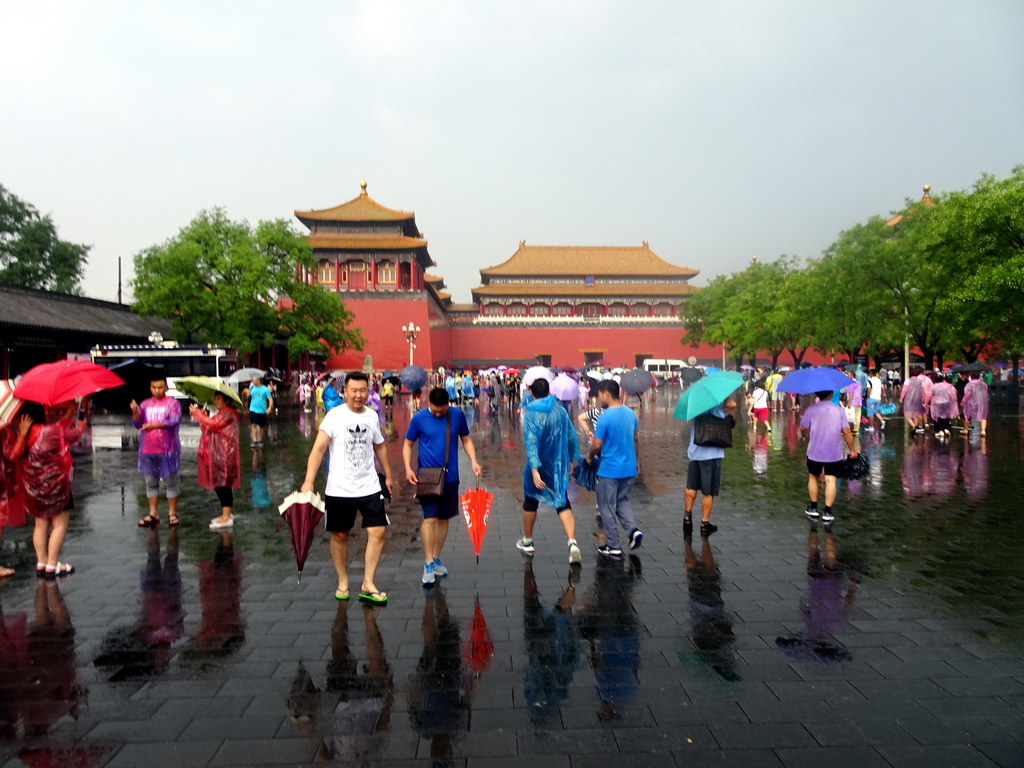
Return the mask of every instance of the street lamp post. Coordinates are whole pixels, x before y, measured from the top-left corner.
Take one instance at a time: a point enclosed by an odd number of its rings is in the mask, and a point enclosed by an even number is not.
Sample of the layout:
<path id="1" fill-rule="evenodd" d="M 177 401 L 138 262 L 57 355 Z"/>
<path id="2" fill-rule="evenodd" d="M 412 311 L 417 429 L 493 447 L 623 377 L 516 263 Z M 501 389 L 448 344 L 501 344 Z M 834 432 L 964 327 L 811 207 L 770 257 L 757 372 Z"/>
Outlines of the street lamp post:
<path id="1" fill-rule="evenodd" d="M 413 355 L 415 347 L 415 342 L 421 330 L 420 327 L 409 321 L 408 325 L 403 325 L 402 330 L 405 335 L 406 340 L 409 345 L 409 366 L 413 365 Z"/>

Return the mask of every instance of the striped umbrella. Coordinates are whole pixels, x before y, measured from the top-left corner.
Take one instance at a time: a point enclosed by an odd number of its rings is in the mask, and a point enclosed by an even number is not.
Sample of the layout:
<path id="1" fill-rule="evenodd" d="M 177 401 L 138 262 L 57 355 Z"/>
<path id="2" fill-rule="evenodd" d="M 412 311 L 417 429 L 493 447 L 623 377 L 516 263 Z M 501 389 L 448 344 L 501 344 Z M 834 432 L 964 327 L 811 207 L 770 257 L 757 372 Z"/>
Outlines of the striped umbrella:
<path id="1" fill-rule="evenodd" d="M 14 380 L 4 379 L 0 379 L 0 429 L 4 428 L 13 421 L 23 401 L 14 397 L 13 393 L 16 383 Z"/>

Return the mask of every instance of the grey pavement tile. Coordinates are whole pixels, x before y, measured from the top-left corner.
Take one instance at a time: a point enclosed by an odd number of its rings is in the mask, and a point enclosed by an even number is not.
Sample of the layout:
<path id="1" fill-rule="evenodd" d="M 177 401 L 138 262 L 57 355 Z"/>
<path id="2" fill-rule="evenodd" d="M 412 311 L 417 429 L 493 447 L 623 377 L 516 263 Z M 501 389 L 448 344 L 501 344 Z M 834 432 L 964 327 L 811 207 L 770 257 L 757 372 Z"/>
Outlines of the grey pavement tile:
<path id="1" fill-rule="evenodd" d="M 180 768 L 184 766 L 206 766 L 223 743 L 219 740 L 203 742 L 179 742 L 162 744 L 156 749 L 152 744 L 142 743 L 128 744 L 122 747 L 107 764 L 106 768 L 138 768 L 143 765 L 149 768 Z"/>
<path id="2" fill-rule="evenodd" d="M 308 739 L 246 739 L 224 741 L 221 747 L 209 762 L 209 766 L 242 766 L 271 765 L 285 763 L 310 763 L 317 751 L 316 743 Z"/>
<path id="3" fill-rule="evenodd" d="M 496 757 L 476 758 L 472 760 L 472 768 L 523 768 L 524 762 L 521 758 L 514 756 Z M 532 755 L 529 760 L 528 765 L 532 768 L 574 768 L 568 755 Z M 381 768 L 391 768 L 389 764 Z"/>
<path id="4" fill-rule="evenodd" d="M 667 752 L 640 754 L 616 753 L 613 758 L 615 765 L 625 768 L 674 768 L 678 763 L 671 753 Z M 610 756 L 593 755 L 589 754 L 580 755 L 574 754 L 571 758 L 571 768 L 607 768 Z M 532 758 L 528 764 L 532 764 Z"/>
<path id="5" fill-rule="evenodd" d="M 763 749 L 697 750 L 676 750 L 674 755 L 679 766 L 687 768 L 782 768 L 782 764 L 773 749 Z"/>
<path id="6" fill-rule="evenodd" d="M 731 723 L 749 723 L 750 721 L 744 710 L 736 703 L 703 704 L 695 701 L 695 703 L 681 703 L 677 705 L 651 705 L 650 709 L 659 727 L 696 724 Z"/>
<path id="7" fill-rule="evenodd" d="M 233 718 L 219 718 L 211 717 L 194 719 L 177 738 L 181 741 L 206 741 L 218 739 L 270 739 L 275 736 L 284 720 L 284 716 L 264 715 L 260 716 Z"/>
<path id="8" fill-rule="evenodd" d="M 1003 697 L 1016 696 L 1024 696 L 1024 683 L 1010 677 L 1000 676 L 998 677 L 982 677 L 937 679 L 933 682 L 954 696 L 961 697 L 986 696 L 999 696 Z"/>
<path id="9" fill-rule="evenodd" d="M 805 726 L 819 744 L 825 747 L 844 746 L 915 745 L 919 743 L 904 729 L 897 724 L 884 721 L 863 722 L 865 723 L 847 722 L 809 722 Z"/>
<path id="10" fill-rule="evenodd" d="M 719 745 L 712 737 L 709 729 L 705 726 L 691 724 L 660 728 L 614 728 L 615 738 L 619 751 L 625 753 L 643 753 L 696 748 L 701 749 L 717 749 Z"/>
<path id="11" fill-rule="evenodd" d="M 624 707 L 620 707 L 615 710 L 613 717 L 609 720 L 603 711 L 597 706 L 589 707 L 568 705 L 562 707 L 560 712 L 562 727 L 567 730 L 607 727 L 626 729 L 650 727 L 657 725 L 655 719 L 648 706 L 634 704 Z"/>
<path id="12" fill-rule="evenodd" d="M 1021 742 L 985 743 L 975 745 L 975 747 L 994 763 L 1002 768 L 1024 768 L 1024 747 Z"/>
<path id="13" fill-rule="evenodd" d="M 818 745 L 804 725 L 791 723 L 753 724 L 734 723 L 736 724 L 711 724 L 710 729 L 713 737 L 724 750 L 767 747 L 776 749 L 786 747 L 812 747 Z"/>
<path id="14" fill-rule="evenodd" d="M 935 681 L 928 679 L 855 681 L 850 684 L 865 697 L 869 699 L 894 698 L 898 699 L 903 698 L 924 699 L 929 698 L 949 698 L 950 694 Z"/>
<path id="15" fill-rule="evenodd" d="M 893 766 L 926 766 L 930 768 L 995 768 L 996 764 L 982 753 L 978 748 L 971 746 L 947 746 L 943 747 L 927 746 L 882 746 L 877 749 Z"/>
<path id="16" fill-rule="evenodd" d="M 777 749 L 776 753 L 786 768 L 820 768 L 825 765 L 831 768 L 890 768 L 890 764 L 881 754 L 869 747 L 858 747 L 837 746 L 833 747 L 820 747 L 800 749 Z"/>
<path id="17" fill-rule="evenodd" d="M 143 720 L 122 721 L 108 720 L 97 723 L 88 733 L 88 739 L 92 741 L 149 742 L 172 742 L 179 738 L 191 721 L 187 718 L 151 718 Z"/>
<path id="18" fill-rule="evenodd" d="M 1007 733 L 995 724 L 982 719 L 944 719 L 932 721 L 924 720 L 910 720 L 899 723 L 920 743 L 926 745 L 963 745 L 987 742 L 999 742 L 1005 740 Z"/>
<path id="19" fill-rule="evenodd" d="M 607 754 L 618 750 L 611 729 L 581 729 L 572 731 L 517 731 L 518 755 L 523 756 L 559 754 L 581 755 L 586 754 Z"/>
<path id="20" fill-rule="evenodd" d="M 776 697 L 784 701 L 791 699 L 803 699 L 860 698 L 861 692 L 851 683 L 844 680 L 831 680 L 827 681 L 806 681 L 792 682 L 786 681 L 768 682 L 768 687 Z"/>
<path id="21" fill-rule="evenodd" d="M 1006 714 L 1012 707 L 1004 700 L 995 696 L 984 697 L 965 697 L 934 699 L 924 699 L 920 701 L 921 705 L 935 716 L 941 718 L 987 718 Z"/>
<path id="22" fill-rule="evenodd" d="M 244 697 L 217 697 L 178 699 L 167 699 L 154 714 L 155 718 L 172 717 L 237 717 L 250 706 L 252 698 Z"/>
<path id="23" fill-rule="evenodd" d="M 824 699 L 810 699 L 802 700 L 790 699 L 786 701 L 770 704 L 740 701 L 739 704 L 752 723 L 788 723 L 833 722 L 841 720 L 840 715 L 826 703 Z"/>

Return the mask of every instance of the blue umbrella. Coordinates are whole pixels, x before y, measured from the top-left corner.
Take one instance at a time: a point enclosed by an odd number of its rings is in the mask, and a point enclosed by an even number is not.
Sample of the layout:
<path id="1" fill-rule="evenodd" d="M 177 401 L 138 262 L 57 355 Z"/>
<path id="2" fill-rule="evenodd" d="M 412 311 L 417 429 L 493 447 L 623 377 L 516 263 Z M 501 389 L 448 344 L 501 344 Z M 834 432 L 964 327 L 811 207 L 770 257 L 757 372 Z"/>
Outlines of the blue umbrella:
<path id="1" fill-rule="evenodd" d="M 420 366 L 412 365 L 404 367 L 399 374 L 399 378 L 405 388 L 412 391 L 421 390 L 426 382 L 426 370 Z"/>
<path id="2" fill-rule="evenodd" d="M 844 389 L 850 385 L 851 379 L 843 373 L 833 368 L 820 367 L 800 369 L 789 374 L 778 384 L 778 391 L 787 392 L 795 394 L 806 394 L 827 391 L 832 391 Z"/>
<path id="3" fill-rule="evenodd" d="M 705 376 L 720 372 L 720 368 L 713 366 L 709 366 L 704 369 Z"/>
<path id="4" fill-rule="evenodd" d="M 594 491 L 596 487 L 597 472 L 600 460 L 600 456 L 595 456 L 589 464 L 584 460 L 579 461 L 572 471 L 572 476 L 578 485 L 590 491 Z"/>
<path id="5" fill-rule="evenodd" d="M 744 382 L 741 374 L 734 372 L 725 372 L 719 371 L 703 378 L 688 387 L 678 401 L 673 417 L 682 420 L 690 420 L 701 414 L 709 411 L 723 402 L 737 389 L 742 386 Z"/>

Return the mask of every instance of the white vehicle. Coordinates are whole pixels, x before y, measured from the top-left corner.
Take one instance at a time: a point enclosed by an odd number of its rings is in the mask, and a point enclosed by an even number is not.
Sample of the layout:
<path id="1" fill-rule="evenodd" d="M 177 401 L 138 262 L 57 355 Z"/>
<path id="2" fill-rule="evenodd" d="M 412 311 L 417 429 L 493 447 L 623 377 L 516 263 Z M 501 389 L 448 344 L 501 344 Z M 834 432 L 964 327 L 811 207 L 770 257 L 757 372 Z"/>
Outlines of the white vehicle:
<path id="1" fill-rule="evenodd" d="M 189 399 L 175 388 L 175 383 L 179 377 L 199 375 L 211 377 L 225 383 L 238 366 L 237 352 L 234 348 L 214 345 L 181 345 L 172 341 L 163 341 L 154 344 L 135 345 L 96 346 L 91 351 L 92 361 L 107 368 L 113 368 L 120 364 L 133 361 L 165 370 L 167 374 L 169 396 L 184 400 Z"/>
<path id="2" fill-rule="evenodd" d="M 643 361 L 643 368 L 653 375 L 666 381 L 675 380 L 679 375 L 679 371 L 683 368 L 687 367 L 686 363 L 680 359 L 655 359 L 651 358 Z"/>

